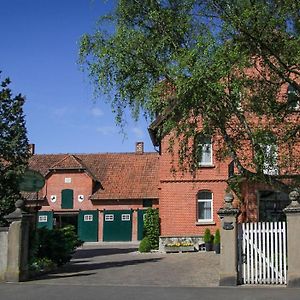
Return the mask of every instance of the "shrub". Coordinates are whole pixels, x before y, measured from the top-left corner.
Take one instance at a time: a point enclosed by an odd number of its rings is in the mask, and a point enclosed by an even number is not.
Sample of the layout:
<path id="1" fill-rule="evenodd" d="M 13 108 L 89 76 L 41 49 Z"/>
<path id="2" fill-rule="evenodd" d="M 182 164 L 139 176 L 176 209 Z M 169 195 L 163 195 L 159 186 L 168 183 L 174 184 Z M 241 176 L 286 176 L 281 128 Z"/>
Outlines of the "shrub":
<path id="1" fill-rule="evenodd" d="M 216 245 L 216 244 L 220 244 L 220 231 L 218 228 L 215 233 L 214 239 L 213 243 Z"/>
<path id="2" fill-rule="evenodd" d="M 76 248 L 82 244 L 82 241 L 79 240 L 75 232 L 74 226 L 70 225 L 63 228 L 50 230 L 45 228 L 36 229 L 36 233 L 33 237 L 31 244 L 31 257 L 30 259 L 31 263 L 39 259 L 47 258 L 53 262 L 58 265 L 62 265 L 69 261 Z"/>
<path id="3" fill-rule="evenodd" d="M 144 225 L 144 229 L 145 237 L 147 237 L 149 241 L 151 250 L 152 249 L 158 249 L 159 243 L 160 228 L 159 219 L 159 214 L 157 209 L 148 208 L 146 213 L 145 216 Z"/>
<path id="4" fill-rule="evenodd" d="M 30 266 L 29 267 L 30 271 L 36 271 L 38 272 L 49 271 L 55 268 L 56 266 L 56 264 L 51 260 L 47 258 L 34 258 L 31 262 Z"/>
<path id="5" fill-rule="evenodd" d="M 150 252 L 151 248 L 150 242 L 148 238 L 146 237 L 144 237 L 140 243 L 139 248 L 139 252 Z"/>

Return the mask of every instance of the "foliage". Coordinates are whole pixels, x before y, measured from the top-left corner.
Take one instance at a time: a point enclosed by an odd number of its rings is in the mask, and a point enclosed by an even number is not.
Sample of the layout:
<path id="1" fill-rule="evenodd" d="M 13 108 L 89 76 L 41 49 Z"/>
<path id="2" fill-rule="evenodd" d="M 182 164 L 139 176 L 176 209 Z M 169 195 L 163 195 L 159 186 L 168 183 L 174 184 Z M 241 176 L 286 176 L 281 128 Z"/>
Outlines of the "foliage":
<path id="1" fill-rule="evenodd" d="M 148 208 L 145 215 L 144 224 L 144 228 L 145 238 L 146 236 L 149 241 L 150 247 L 152 249 L 158 249 L 159 245 L 160 226 L 158 209 Z"/>
<path id="2" fill-rule="evenodd" d="M 145 252 L 149 252 L 151 251 L 151 247 L 150 242 L 148 238 L 149 237 L 144 237 L 140 243 L 139 248 L 139 252 L 143 253 Z"/>
<path id="3" fill-rule="evenodd" d="M 211 233 L 209 228 L 206 228 L 204 233 L 204 237 L 203 238 L 205 243 L 211 243 L 213 240 L 213 235 Z"/>
<path id="4" fill-rule="evenodd" d="M 20 94 L 14 97 L 10 88 L 9 89 L 10 80 L 7 78 L 1 82 L 0 93 L 0 226 L 7 224 L 3 217 L 14 210 L 14 202 L 21 197 L 18 186 L 18 181 L 20 177 L 26 169 L 29 154 L 25 123 L 23 111 L 23 106 L 26 99 Z"/>
<path id="5" fill-rule="evenodd" d="M 75 249 L 83 243 L 79 240 L 77 235 L 76 235 L 74 226 L 69 225 L 60 229 L 56 229 L 50 230 L 46 228 L 40 228 L 36 230 L 35 234 L 32 235 L 31 239 L 30 254 L 32 263 L 38 259 L 42 259 L 46 258 L 50 260 L 57 265 L 62 265 L 70 261 L 72 255 Z"/>
<path id="6" fill-rule="evenodd" d="M 220 231 L 221 230 L 217 229 L 216 230 L 214 237 L 213 243 L 216 245 L 216 244 L 220 244 Z"/>
<path id="7" fill-rule="evenodd" d="M 117 122 L 123 124 L 123 114 L 129 107 L 135 119 L 141 111 L 152 120 L 160 113 L 160 123 L 153 130 L 158 140 L 170 132 L 170 151 L 180 155 L 179 170 L 196 172 L 195 158 L 193 154 L 193 141 L 197 133 L 214 136 L 219 149 L 217 155 L 220 160 L 229 156 L 234 162 L 240 177 L 268 183 L 280 189 L 285 190 L 297 184 L 291 180 L 285 184 L 275 176 L 272 166 L 288 170 L 289 174 L 299 172 L 299 150 L 292 150 L 293 143 L 299 142 L 300 126 L 300 115 L 293 110 L 300 93 L 300 43 L 299 0 L 276 1 L 244 0 L 237 1 L 221 0 L 167 0 L 163 1 L 153 0 L 119 0 L 116 10 L 109 16 L 102 18 L 99 27 L 94 34 L 87 34 L 82 37 L 80 49 L 80 64 L 87 68 L 97 92 L 109 94 Z M 266 155 L 271 135 L 276 136 L 275 144 L 285 150 L 278 152 L 277 166 L 274 166 L 274 155 Z M 104 29 L 108 21 L 115 25 L 115 30 L 106 33 Z M 174 140 L 179 140 L 179 149 L 173 148 Z M 292 88 L 292 96 L 287 94 L 289 84 Z M 271 166 L 269 172 L 265 171 L 266 166 Z"/>
<path id="8" fill-rule="evenodd" d="M 30 266 L 29 267 L 30 271 L 37 272 L 49 271 L 52 270 L 56 268 L 56 264 L 51 260 L 45 257 L 43 258 L 35 258 L 30 262 Z"/>

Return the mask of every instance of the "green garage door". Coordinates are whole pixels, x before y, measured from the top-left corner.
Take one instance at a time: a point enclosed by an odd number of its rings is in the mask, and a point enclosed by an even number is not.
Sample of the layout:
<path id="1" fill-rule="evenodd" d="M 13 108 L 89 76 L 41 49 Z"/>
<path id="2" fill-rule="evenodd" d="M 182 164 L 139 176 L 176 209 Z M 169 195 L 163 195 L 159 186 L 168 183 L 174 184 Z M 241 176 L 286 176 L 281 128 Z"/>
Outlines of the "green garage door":
<path id="1" fill-rule="evenodd" d="M 78 215 L 78 235 L 80 240 L 87 242 L 94 242 L 98 241 L 98 210 L 94 210 L 96 211 L 80 211 Z"/>
<path id="2" fill-rule="evenodd" d="M 138 210 L 138 231 L 137 236 L 138 234 L 138 240 L 142 240 L 144 236 L 144 215 L 145 215 L 147 210 Z"/>
<path id="3" fill-rule="evenodd" d="M 109 211 L 104 211 L 103 235 L 103 241 L 132 241 L 132 210 L 111 210 Z"/>
<path id="4" fill-rule="evenodd" d="M 37 227 L 40 228 L 44 227 L 48 229 L 53 229 L 53 212 L 51 211 L 40 211 L 39 213 L 38 211 Z"/>

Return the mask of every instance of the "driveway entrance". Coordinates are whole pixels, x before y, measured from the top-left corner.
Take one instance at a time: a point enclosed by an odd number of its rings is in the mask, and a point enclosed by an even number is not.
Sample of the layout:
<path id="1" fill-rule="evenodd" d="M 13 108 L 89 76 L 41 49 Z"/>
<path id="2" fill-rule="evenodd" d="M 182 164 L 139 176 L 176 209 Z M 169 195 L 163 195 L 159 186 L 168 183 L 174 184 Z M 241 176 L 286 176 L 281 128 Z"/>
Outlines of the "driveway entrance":
<path id="1" fill-rule="evenodd" d="M 137 252 L 137 243 L 87 243 L 77 250 L 71 263 L 65 266 L 56 272 L 42 277 L 35 281 L 38 283 L 74 285 L 125 286 L 149 286 L 176 287 L 185 286 L 204 287 L 217 286 L 219 277 L 219 256 L 212 252 L 178 253 L 170 254 L 154 253 L 142 254 Z"/>

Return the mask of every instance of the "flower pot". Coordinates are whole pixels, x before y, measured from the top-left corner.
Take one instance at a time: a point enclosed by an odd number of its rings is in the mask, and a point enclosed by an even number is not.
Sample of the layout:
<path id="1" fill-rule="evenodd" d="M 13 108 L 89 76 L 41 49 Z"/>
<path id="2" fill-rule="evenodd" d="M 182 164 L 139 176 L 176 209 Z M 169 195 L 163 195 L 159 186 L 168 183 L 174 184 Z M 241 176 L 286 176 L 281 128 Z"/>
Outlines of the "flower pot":
<path id="1" fill-rule="evenodd" d="M 205 243 L 205 247 L 206 251 L 212 251 L 212 243 Z"/>
<path id="2" fill-rule="evenodd" d="M 214 250 L 216 254 L 220 254 L 220 244 L 214 244 Z"/>

